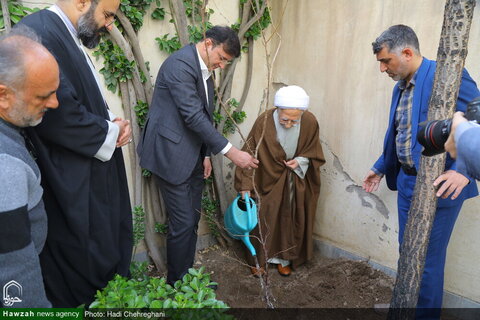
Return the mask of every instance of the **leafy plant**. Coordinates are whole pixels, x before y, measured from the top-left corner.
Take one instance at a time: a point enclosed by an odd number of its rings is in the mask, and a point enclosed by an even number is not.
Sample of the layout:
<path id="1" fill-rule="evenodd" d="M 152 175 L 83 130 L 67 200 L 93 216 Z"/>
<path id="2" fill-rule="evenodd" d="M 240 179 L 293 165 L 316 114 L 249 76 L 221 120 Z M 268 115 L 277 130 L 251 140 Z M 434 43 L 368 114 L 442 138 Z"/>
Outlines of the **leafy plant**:
<path id="1" fill-rule="evenodd" d="M 146 280 L 148 277 L 148 267 L 149 265 L 147 261 L 140 262 L 138 261 L 132 261 L 130 265 L 130 268 L 131 278 L 136 280 L 139 281 Z"/>
<path id="2" fill-rule="evenodd" d="M 182 279 L 177 281 L 173 286 L 167 284 L 165 278 L 158 278 L 148 277 L 142 280 L 130 279 L 117 275 L 107 285 L 104 289 L 97 291 L 94 302 L 90 305 L 90 309 L 101 308 L 188 308 L 194 309 L 203 308 L 216 308 L 227 309 L 228 307 L 225 303 L 216 299 L 215 291 L 208 286 L 216 285 L 216 283 L 210 281 L 210 274 L 205 272 L 205 267 L 198 269 L 190 268 L 187 273 Z M 217 313 L 217 317 L 231 319 L 229 315 L 222 314 L 223 310 Z M 167 316 L 181 319 L 178 313 L 170 312 Z"/>
<path id="3" fill-rule="evenodd" d="M 166 224 L 156 223 L 155 226 L 155 232 L 159 233 L 160 234 L 167 234 L 168 230 L 168 225 Z"/>
<path id="4" fill-rule="evenodd" d="M 220 235 L 220 234 L 216 221 L 217 220 L 215 214 L 218 209 L 219 205 L 218 201 L 214 200 L 209 197 L 207 192 L 204 192 L 202 196 L 202 207 L 206 221 L 210 231 L 211 231 L 212 235 L 216 237 Z"/>
<path id="5" fill-rule="evenodd" d="M 205 31 L 213 27 L 213 26 L 214 25 L 209 22 L 205 22 L 202 26 L 198 26 L 188 25 L 187 28 L 189 34 L 189 38 L 190 42 L 196 43 L 202 40 L 203 40 Z"/>
<path id="6" fill-rule="evenodd" d="M 140 241 L 144 239 L 145 233 L 145 214 L 144 210 L 142 206 L 135 206 L 133 212 L 133 229 L 134 247 L 136 247 Z"/>
<path id="7" fill-rule="evenodd" d="M 232 118 L 222 116 L 217 110 L 213 114 L 213 120 L 216 125 L 220 124 L 225 118 L 225 122 L 222 133 L 225 136 L 235 133 L 236 129 L 235 124 L 239 124 L 243 122 L 246 117 L 246 113 L 243 111 L 234 111 L 230 113 L 231 110 L 238 107 L 239 103 L 236 99 L 233 98 L 228 101 L 228 110 Z"/>
<path id="8" fill-rule="evenodd" d="M 202 15 L 201 11 L 204 5 L 204 1 L 198 0 L 184 0 L 185 10 L 187 17 L 193 19 L 193 21 L 197 23 L 202 21 Z M 205 20 L 205 21 L 209 21 L 210 15 L 214 13 L 214 9 L 208 9 L 208 10 L 204 12 Z"/>
<path id="9" fill-rule="evenodd" d="M 147 169 L 142 169 L 142 176 L 145 177 L 151 177 L 152 173 Z"/>
<path id="10" fill-rule="evenodd" d="M 178 36 L 174 36 L 170 38 L 169 39 L 169 34 L 165 34 L 164 36 L 160 38 L 160 37 L 155 38 L 160 50 L 164 51 L 170 54 L 180 49 L 181 48 L 181 44 L 178 38 Z"/>
<path id="11" fill-rule="evenodd" d="M 247 32 L 246 30 L 245 37 L 247 38 L 251 37 L 255 40 L 259 38 L 261 35 L 261 31 L 268 27 L 268 26 L 271 22 L 270 11 L 265 9 L 264 13 L 258 22 L 253 24 Z M 254 6 L 256 7 L 255 3 Z M 262 3 L 262 1 L 259 2 Z"/>
<path id="12" fill-rule="evenodd" d="M 143 19 L 148 9 L 152 4 L 153 0 L 122 0 L 120 5 L 120 9 L 130 21 L 135 31 L 138 31 L 143 25 Z M 152 14 L 152 18 L 157 19 L 163 19 L 165 13 L 164 9 L 160 7 L 160 0 L 156 0 L 155 2 L 158 8 L 155 9 Z M 161 15 L 163 11 L 163 16 Z"/>
<path id="13" fill-rule="evenodd" d="M 129 61 L 120 47 L 109 40 L 103 40 L 100 44 L 97 50 L 92 53 L 98 60 L 100 56 L 104 56 L 104 67 L 98 71 L 104 75 L 106 85 L 109 90 L 115 93 L 119 82 L 125 82 L 129 79 L 132 79 L 135 61 Z"/>
<path id="14" fill-rule="evenodd" d="M 144 128 L 147 117 L 148 111 L 148 104 L 145 102 L 141 100 L 138 100 L 136 105 L 134 108 L 137 118 L 137 120 L 139 127 L 143 129 Z"/>
<path id="15" fill-rule="evenodd" d="M 118 82 L 125 82 L 133 77 L 133 73 L 136 61 L 129 61 L 120 47 L 112 43 L 113 42 L 105 37 L 93 54 L 98 60 L 101 55 L 104 59 L 104 67 L 99 72 L 104 75 L 106 85 L 107 89 L 115 93 L 118 86 Z M 120 9 L 123 12 L 130 22 L 135 31 L 139 30 L 143 24 L 143 20 L 147 10 L 151 5 L 154 0 L 121 0 Z M 161 4 L 160 0 L 155 0 L 157 8 L 154 11 L 159 19 L 163 8 L 159 8 Z M 140 71 L 141 82 L 145 83 L 147 75 L 145 75 Z M 121 31 L 123 30 L 120 24 L 116 24 Z"/>
<path id="16" fill-rule="evenodd" d="M 165 12 L 164 8 L 155 8 L 151 15 L 152 19 L 157 20 L 164 20 L 165 16 Z"/>
<path id="17" fill-rule="evenodd" d="M 8 1 L 8 10 L 10 14 L 10 19 L 13 25 L 17 24 L 22 18 L 30 14 L 39 10 L 41 9 L 37 8 L 31 8 L 23 6 L 22 4 L 17 1 L 13 0 L 9 0 L 11 1 Z M 0 30 L 4 29 L 5 28 L 5 24 L 3 14 L 3 10 L 0 10 Z"/>
<path id="18" fill-rule="evenodd" d="M 261 35 L 262 30 L 266 29 L 271 23 L 270 10 L 265 10 L 261 18 L 248 29 L 245 33 L 245 38 L 253 38 L 253 40 L 257 40 Z M 260 0 L 257 7 L 257 2 L 252 2 L 255 14 L 263 4 L 265 0 Z M 237 32 L 240 30 L 241 21 L 240 20 L 236 23 L 231 25 L 230 27 Z M 243 45 L 241 50 L 246 53 L 248 50 L 248 41 L 245 41 Z M 242 6 L 249 0 L 240 0 L 239 5 Z"/>

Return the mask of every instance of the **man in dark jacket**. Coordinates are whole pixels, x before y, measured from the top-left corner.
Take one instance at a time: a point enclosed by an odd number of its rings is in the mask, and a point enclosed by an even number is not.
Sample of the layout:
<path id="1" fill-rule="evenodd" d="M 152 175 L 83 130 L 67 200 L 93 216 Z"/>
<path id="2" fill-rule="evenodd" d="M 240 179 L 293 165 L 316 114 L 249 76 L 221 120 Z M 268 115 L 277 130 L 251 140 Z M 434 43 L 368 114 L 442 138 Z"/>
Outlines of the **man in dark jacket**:
<path id="1" fill-rule="evenodd" d="M 198 43 L 188 45 L 173 54 L 162 64 L 157 77 L 153 98 L 148 117 L 138 149 L 141 167 L 151 171 L 155 177 L 165 203 L 168 216 L 167 255 L 168 272 L 167 281 L 172 284 L 183 276 L 193 264 L 197 237 L 196 232 L 200 215 L 203 180 L 211 174 L 211 164 L 209 156 L 220 152 L 241 168 L 255 168 L 258 161 L 249 154 L 234 147 L 212 126 L 212 115 L 214 107 L 214 84 L 211 74 L 214 69 L 224 67 L 240 54 L 240 45 L 237 34 L 228 27 L 216 26 L 206 31 L 206 38 Z"/>
<path id="2" fill-rule="evenodd" d="M 108 109 L 100 85 L 100 79 L 85 51 L 84 47 L 92 48 L 98 45 L 100 34 L 110 28 L 120 0 L 64 0 L 47 9 L 36 12 L 24 18 L 20 23 L 29 26 L 38 32 L 44 45 L 53 55 L 59 64 L 61 75 L 58 92 L 59 108 L 47 114 L 41 124 L 28 132 L 34 146 L 42 177 L 45 206 L 48 217 L 48 235 L 45 247 L 40 257 L 47 294 L 54 307 L 74 307 L 92 302 L 96 291 L 104 287 L 115 274 L 128 275 L 132 249 L 132 223 L 130 202 L 121 146 L 127 144 L 132 134 L 129 122 L 113 115 Z"/>

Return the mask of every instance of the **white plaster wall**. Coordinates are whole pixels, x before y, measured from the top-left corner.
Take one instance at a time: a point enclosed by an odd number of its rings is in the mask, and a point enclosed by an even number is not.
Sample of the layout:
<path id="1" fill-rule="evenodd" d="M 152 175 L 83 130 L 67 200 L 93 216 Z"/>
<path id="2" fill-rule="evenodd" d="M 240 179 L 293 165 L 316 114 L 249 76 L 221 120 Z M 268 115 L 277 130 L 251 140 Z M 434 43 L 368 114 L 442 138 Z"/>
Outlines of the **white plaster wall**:
<path id="1" fill-rule="evenodd" d="M 396 269 L 398 228 L 396 202 L 396 193 L 389 190 L 383 182 L 379 190 L 371 196 L 360 190 L 363 178 L 380 154 L 387 125 L 391 93 L 394 83 L 388 76 L 379 72 L 379 66 L 372 52 L 371 43 L 383 31 L 391 25 L 401 23 L 411 26 L 418 34 L 422 55 L 435 60 L 443 18 L 444 2 L 436 0 L 427 1 L 359 0 L 300 0 L 292 1 L 280 0 L 273 2 L 275 17 L 279 17 L 286 5 L 284 18 L 279 30 L 282 36 L 282 46 L 274 72 L 274 82 L 301 85 L 311 95 L 311 111 L 319 118 L 320 132 L 327 163 L 322 169 L 322 188 L 317 213 L 315 233 L 318 238 L 346 250 L 371 259 L 380 264 Z M 456 225 L 449 247 L 444 289 L 476 301 L 480 301 L 480 279 L 477 274 L 480 260 L 479 237 L 480 218 L 478 214 L 480 202 L 478 198 L 466 202 Z M 480 80 L 480 18 L 477 8 L 470 38 L 469 54 L 466 65 L 474 79 Z"/>

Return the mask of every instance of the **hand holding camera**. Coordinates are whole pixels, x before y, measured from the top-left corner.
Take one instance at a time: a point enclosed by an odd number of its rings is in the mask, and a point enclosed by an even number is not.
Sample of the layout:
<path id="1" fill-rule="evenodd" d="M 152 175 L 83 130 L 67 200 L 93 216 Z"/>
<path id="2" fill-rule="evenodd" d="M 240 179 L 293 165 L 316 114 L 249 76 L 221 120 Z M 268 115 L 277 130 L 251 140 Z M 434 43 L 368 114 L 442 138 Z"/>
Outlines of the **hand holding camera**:
<path id="1" fill-rule="evenodd" d="M 424 147 L 422 154 L 425 156 L 433 156 L 442 153 L 446 151 L 445 146 L 446 143 L 449 138 L 453 140 L 453 136 L 454 130 L 463 117 L 463 113 L 457 112 L 455 117 L 453 119 L 439 120 L 425 121 L 419 124 L 419 129 L 417 135 L 417 139 Z M 477 97 L 468 104 L 464 120 L 465 121 L 469 120 L 480 124 L 480 97 Z M 455 125 L 452 131 L 452 120 L 456 120 Z M 455 141 L 450 141 L 448 149 L 454 142 Z"/>
<path id="2" fill-rule="evenodd" d="M 468 119 L 465 118 L 463 112 L 456 112 L 453 117 L 452 120 L 451 132 L 446 142 L 445 143 L 445 150 L 449 153 L 451 157 L 455 159 L 457 156 L 455 140 L 455 131 L 458 125 L 463 122 L 468 122 Z"/>

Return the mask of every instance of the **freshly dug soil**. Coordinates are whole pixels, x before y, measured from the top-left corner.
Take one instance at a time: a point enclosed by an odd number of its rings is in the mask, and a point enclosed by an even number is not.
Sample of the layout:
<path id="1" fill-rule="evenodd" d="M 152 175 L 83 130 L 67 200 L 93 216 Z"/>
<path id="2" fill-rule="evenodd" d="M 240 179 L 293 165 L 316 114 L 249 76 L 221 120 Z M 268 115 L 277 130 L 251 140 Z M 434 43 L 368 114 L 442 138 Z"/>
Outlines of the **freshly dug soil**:
<path id="1" fill-rule="evenodd" d="M 294 270 L 288 278 L 279 274 L 275 265 L 271 265 L 268 269 L 268 281 L 271 292 L 275 300 L 273 304 L 275 308 L 373 308 L 374 304 L 390 303 L 394 280 L 380 271 L 373 269 L 368 263 L 343 259 L 329 259 L 317 256 L 312 260 Z M 211 277 L 213 281 L 218 282 L 217 299 L 224 301 L 232 308 L 266 308 L 259 278 L 253 276 L 244 261 L 244 251 L 237 245 L 227 251 L 214 246 L 201 251 L 197 254 L 195 267 L 205 266 L 206 270 L 212 272 Z M 385 314 L 379 318 L 385 318 Z"/>

